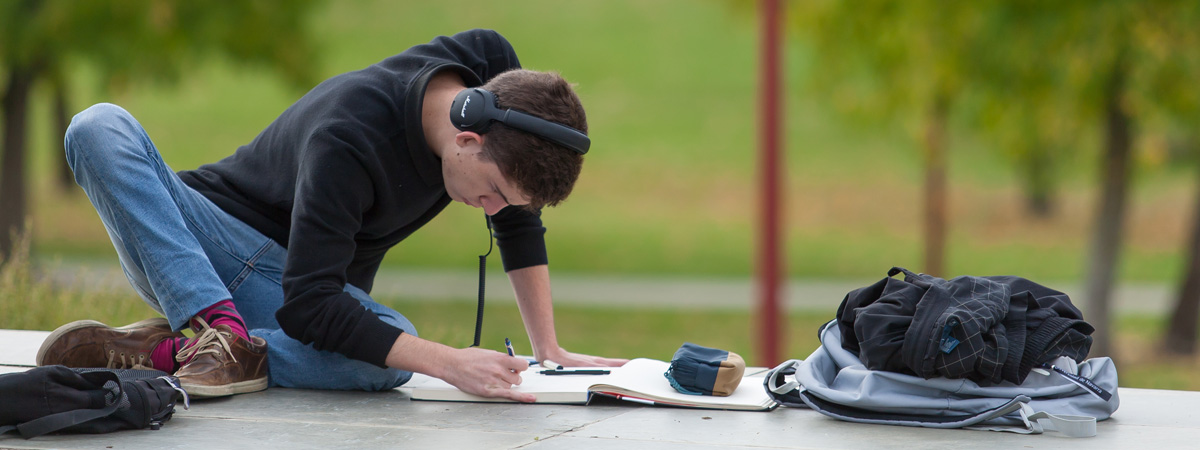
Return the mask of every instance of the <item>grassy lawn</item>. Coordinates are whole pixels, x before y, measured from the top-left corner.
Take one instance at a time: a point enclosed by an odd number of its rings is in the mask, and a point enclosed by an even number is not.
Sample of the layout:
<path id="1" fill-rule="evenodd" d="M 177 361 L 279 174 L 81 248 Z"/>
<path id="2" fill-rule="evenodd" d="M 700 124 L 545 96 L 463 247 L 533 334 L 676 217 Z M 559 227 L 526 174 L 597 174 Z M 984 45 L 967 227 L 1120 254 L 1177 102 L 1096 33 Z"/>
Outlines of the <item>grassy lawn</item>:
<path id="1" fill-rule="evenodd" d="M 312 18 L 322 58 L 313 62 L 324 77 L 360 68 L 432 37 L 474 27 L 496 28 L 512 41 L 527 68 L 558 70 L 575 83 L 587 107 L 595 146 L 571 200 L 545 213 L 552 264 L 557 272 L 744 275 L 751 273 L 756 211 L 755 138 L 756 38 L 753 13 L 720 0 L 583 0 L 566 7 L 551 0 L 484 3 L 466 1 L 418 2 L 360 1 L 330 2 Z M 921 263 L 919 199 L 920 171 L 915 120 L 868 121 L 844 117 L 807 89 L 803 80 L 820 67 L 794 35 L 787 44 L 787 89 L 785 227 L 789 275 L 808 278 L 872 278 L 895 264 L 917 269 Z M 1059 215 L 1045 220 L 1026 217 L 1016 175 L 1002 153 L 958 124 L 951 128 L 949 274 L 1016 274 L 1047 282 L 1079 280 L 1083 270 L 1094 195 L 1094 133 L 1080 138 L 1086 148 L 1078 155 L 1062 157 Z M 239 69 L 219 60 L 199 63 L 176 87 L 138 86 L 116 95 L 102 94 L 84 66 L 73 73 L 75 110 L 100 100 L 120 103 L 140 119 L 173 169 L 187 169 L 223 157 L 254 136 L 302 93 L 259 69 Z M 1192 194 L 1190 173 L 1142 162 L 1133 194 L 1121 280 L 1171 281 L 1177 278 Z M 53 148 L 44 92 L 38 92 L 34 114 L 34 247 L 39 257 L 111 256 L 106 235 L 84 198 L 59 194 L 48 186 L 51 161 L 62 157 Z M 477 210 L 456 204 L 388 255 L 386 265 L 468 268 L 485 246 Z"/>
<path id="2" fill-rule="evenodd" d="M 681 343 L 690 342 L 737 352 L 754 364 L 754 317 L 746 310 L 645 309 L 629 310 L 561 304 L 554 309 L 560 344 L 571 351 L 625 358 L 645 357 L 668 361 Z M 0 329 L 51 330 L 64 323 L 82 319 L 99 320 L 111 325 L 128 324 L 156 314 L 132 292 L 118 291 L 87 292 L 31 281 L 28 264 L 0 268 Z M 1121 386 L 1181 390 L 1200 390 L 1200 378 L 1193 376 L 1200 367 L 1200 357 L 1168 358 L 1158 356 L 1154 346 L 1163 326 L 1162 319 L 1142 316 L 1125 316 L 1118 319 L 1116 335 Z M 381 302 L 403 313 L 414 322 L 421 337 L 456 347 L 467 347 L 472 342 L 476 307 L 474 301 L 415 301 L 402 298 L 380 298 Z M 482 347 L 503 351 L 504 337 L 512 338 L 517 351 L 531 353 L 516 303 L 494 301 L 487 304 L 482 339 Z M 784 358 L 805 358 L 820 345 L 815 334 L 819 326 L 833 318 L 830 313 L 793 312 L 785 320 Z"/>

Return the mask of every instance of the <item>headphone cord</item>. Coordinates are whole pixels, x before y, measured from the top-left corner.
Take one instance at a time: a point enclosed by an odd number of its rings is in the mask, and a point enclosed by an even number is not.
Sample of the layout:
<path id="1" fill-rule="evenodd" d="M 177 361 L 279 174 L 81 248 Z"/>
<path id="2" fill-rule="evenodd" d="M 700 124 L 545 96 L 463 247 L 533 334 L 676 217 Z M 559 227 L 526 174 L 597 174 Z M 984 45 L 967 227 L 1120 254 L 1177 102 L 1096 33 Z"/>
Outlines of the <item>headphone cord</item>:
<path id="1" fill-rule="evenodd" d="M 486 259 L 492 251 L 494 243 L 491 218 L 485 214 L 485 219 L 489 237 L 489 248 L 487 253 L 483 255 L 479 255 L 479 271 L 478 294 L 478 303 L 474 335 L 474 342 L 472 347 L 480 347 L 482 323 L 484 314 L 484 304 L 486 273 Z"/>

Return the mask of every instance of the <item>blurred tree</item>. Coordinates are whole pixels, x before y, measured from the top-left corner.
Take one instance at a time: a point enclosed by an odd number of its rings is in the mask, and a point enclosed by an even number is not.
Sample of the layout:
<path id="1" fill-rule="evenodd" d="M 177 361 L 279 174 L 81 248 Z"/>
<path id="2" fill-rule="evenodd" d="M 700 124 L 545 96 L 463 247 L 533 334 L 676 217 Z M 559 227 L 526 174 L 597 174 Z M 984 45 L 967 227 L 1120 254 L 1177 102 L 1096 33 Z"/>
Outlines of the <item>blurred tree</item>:
<path id="1" fill-rule="evenodd" d="M 1040 218 L 1050 217 L 1055 211 L 1054 194 L 1058 179 L 1057 166 L 1078 149 L 1078 136 L 1087 120 L 1079 114 L 1071 90 L 1065 88 L 1066 69 L 1060 59 L 1066 44 L 1063 25 L 1048 14 L 1030 14 L 1031 2 L 1011 1 L 991 4 L 976 4 L 987 9 L 975 52 L 986 56 L 969 67 L 970 94 L 978 98 L 976 110 L 967 115 L 975 119 L 976 125 L 1003 154 L 1012 161 L 1022 184 L 1026 200 L 1026 209 L 1030 215 Z"/>
<path id="2" fill-rule="evenodd" d="M 1197 189 L 1188 244 L 1185 248 L 1186 255 L 1185 270 L 1179 287 L 1176 302 L 1168 319 L 1168 325 L 1163 337 L 1162 348 L 1167 353 L 1179 355 L 1194 355 L 1196 351 L 1198 324 L 1200 317 L 1200 176 L 1196 180 Z M 1195 172 L 1200 175 L 1200 163 Z"/>
<path id="3" fill-rule="evenodd" d="M 1104 149 L 1101 168 L 1101 192 L 1094 220 L 1094 231 L 1087 255 L 1084 296 L 1087 307 L 1088 319 L 1097 329 L 1094 335 L 1093 353 L 1100 355 L 1113 355 L 1111 342 L 1111 294 L 1120 249 L 1122 244 L 1129 184 L 1131 176 L 1132 119 L 1124 98 L 1129 68 L 1126 53 L 1126 42 L 1118 41 L 1110 60 L 1094 67 L 1101 76 L 1106 78 L 1104 88 L 1099 94 L 1104 114 Z"/>
<path id="4" fill-rule="evenodd" d="M 977 94 L 984 98 L 981 119 L 1001 135 L 999 140 L 1028 171 L 1028 191 L 1035 206 L 1049 196 L 1053 150 L 1077 146 L 1075 136 L 1090 123 L 1098 123 L 1104 132 L 1099 195 L 1088 253 L 1084 297 L 1090 322 L 1097 326 L 1093 351 L 1110 355 L 1110 298 L 1121 244 L 1132 168 L 1132 149 L 1138 120 L 1159 111 L 1170 117 L 1194 117 L 1194 107 L 1181 99 L 1194 98 L 1196 45 L 1197 2 L 1173 0 L 1040 1 L 1032 0 L 964 2 L 916 1 L 827 1 L 798 4 L 800 30 L 812 36 L 820 67 L 813 78 L 841 104 L 894 117 L 917 111 L 924 119 L 926 272 L 940 273 L 945 219 L 945 132 L 949 107 L 965 95 Z M 1181 299 L 1176 320 L 1195 322 L 1200 304 L 1200 243 L 1188 277 L 1194 285 Z M 1177 334 L 1195 340 L 1195 326 L 1183 324 Z M 1196 240 L 1200 241 L 1200 216 L 1197 212 Z"/>
<path id="5" fill-rule="evenodd" d="M 1031 181 L 1027 190 L 1035 199 L 1043 187 L 1035 186 L 1051 168 L 1043 154 L 1061 140 L 1068 143 L 1072 136 L 1061 133 L 1077 131 L 1084 123 L 1103 121 L 1104 141 L 1100 183 L 1101 191 L 1094 220 L 1095 228 L 1087 253 L 1084 295 L 1089 322 L 1096 326 L 1092 351 L 1103 356 L 1112 352 L 1108 336 L 1111 289 L 1121 241 L 1131 169 L 1132 119 L 1128 99 L 1131 71 L 1134 67 L 1131 36 L 1135 5 L 1126 0 L 1041 2 L 1032 0 L 1016 0 L 990 4 L 988 30 L 982 33 L 991 37 L 980 53 L 989 55 L 972 73 L 973 86 L 988 100 L 992 110 L 983 116 L 985 122 L 995 120 L 988 129 L 1020 159 L 1026 159 Z"/>
<path id="6" fill-rule="evenodd" d="M 1167 121 L 1185 119 L 1194 127 L 1197 114 L 1196 57 L 1198 5 L 1192 1 L 1164 0 L 1151 1 L 1111 0 L 1104 2 L 1078 1 L 1044 6 L 1048 8 L 1062 8 L 1062 21 L 1073 24 L 1068 52 L 1064 62 L 1082 87 L 1080 101 L 1083 110 L 1097 113 L 1103 120 L 1105 148 L 1101 175 L 1102 189 L 1088 261 L 1085 289 L 1089 321 L 1098 327 L 1093 351 L 1101 356 L 1115 353 L 1111 341 L 1110 298 L 1120 246 L 1131 173 L 1131 150 L 1139 129 L 1152 127 L 1154 116 L 1168 117 Z M 1179 318 L 1192 323 L 1192 335 L 1188 339 L 1194 342 L 1197 314 L 1194 309 L 1190 318 Z M 1186 275 L 1184 285 L 1196 282 L 1197 275 Z M 1179 307 L 1186 307 L 1182 294 Z"/>
<path id="7" fill-rule="evenodd" d="M 1168 353 L 1193 356 L 1196 352 L 1200 318 L 1200 86 L 1196 82 L 1200 75 L 1200 33 L 1195 25 L 1200 22 L 1200 2 L 1173 2 L 1148 11 L 1145 21 L 1136 29 L 1141 41 L 1145 43 L 1147 57 L 1158 69 L 1147 75 L 1146 109 L 1156 113 L 1161 119 L 1156 121 L 1169 133 L 1173 131 L 1185 137 L 1183 146 L 1188 150 L 1197 175 L 1195 182 L 1197 189 L 1189 238 L 1185 251 L 1185 270 L 1179 283 L 1178 296 L 1163 337 L 1162 348 Z"/>
<path id="8" fill-rule="evenodd" d="M 12 252 L 13 236 L 24 231 L 26 211 L 26 133 L 30 94 L 39 80 L 53 83 L 59 129 L 64 128 L 68 97 L 67 74 L 83 63 L 96 68 L 107 89 L 123 89 L 140 80 L 172 83 L 203 58 L 222 57 L 239 64 L 269 67 L 299 87 L 311 86 L 315 72 L 305 19 L 314 4 L 314 0 L 228 0 L 205 2 L 178 0 L 124 0 L 79 2 L 68 0 L 0 0 L 0 80 L 4 80 L 0 94 L 0 111 L 4 132 L 0 174 L 0 263 Z"/>
<path id="9" fill-rule="evenodd" d="M 923 213 L 924 261 L 921 272 L 943 275 L 947 218 L 946 170 L 947 166 L 948 124 L 951 108 L 963 90 L 966 67 L 985 55 L 974 53 L 984 9 L 971 2 L 946 2 L 934 0 L 895 1 L 894 0 L 801 2 L 795 9 L 800 32 L 811 36 L 819 67 L 813 78 L 821 91 L 830 92 L 837 107 L 899 119 L 919 118 L 923 167 Z"/>
<path id="10" fill-rule="evenodd" d="M 976 126 L 999 152 L 1013 164 L 1023 191 L 1026 213 L 1033 218 L 1045 219 L 1053 216 L 1058 208 L 1055 199 L 1059 175 L 1058 166 L 1078 149 L 1073 140 L 1084 123 L 1077 115 L 1066 114 L 1059 105 L 1047 104 L 1045 99 L 1029 91 L 1042 87 L 1035 84 L 1009 89 L 993 86 L 971 89 L 973 96 L 978 97 L 976 111 L 970 111 L 967 116 L 978 122 Z M 1015 78 L 1009 78 L 1004 83 L 1012 82 Z"/>
<path id="11" fill-rule="evenodd" d="M 1133 170 L 1132 151 L 1139 126 L 1144 126 L 1153 115 L 1195 117 L 1195 106 L 1180 99 L 1195 97 L 1194 71 L 1189 73 L 1185 61 L 1195 59 L 1197 5 L 1193 2 L 1172 0 L 1142 1 L 1126 0 L 1045 2 L 1030 0 L 997 3 L 990 16 L 1004 18 L 997 22 L 1012 41 L 1022 43 L 1010 53 L 996 53 L 980 78 L 983 88 L 1010 99 L 1004 102 L 1025 119 L 1037 121 L 1033 129 L 1015 127 L 1008 132 L 1028 133 L 1027 145 L 1059 145 L 1070 141 L 1072 135 L 1087 122 L 1099 122 L 1103 131 L 1100 189 L 1092 236 L 1087 255 L 1084 300 L 1089 321 L 1097 328 L 1092 352 L 1101 355 L 1112 355 L 1110 300 L 1122 243 L 1128 193 Z"/>
<path id="12" fill-rule="evenodd" d="M 53 107 L 51 111 L 54 121 L 53 133 L 56 138 L 52 140 L 55 142 L 54 149 L 57 154 L 65 154 L 65 145 L 64 140 L 57 137 L 64 137 L 70 123 L 71 111 L 67 94 L 68 89 L 62 75 L 60 74 L 48 80 L 52 87 L 52 99 Z M 76 193 L 73 173 L 66 158 L 55 158 L 57 168 L 54 179 L 58 189 L 66 193 Z"/>

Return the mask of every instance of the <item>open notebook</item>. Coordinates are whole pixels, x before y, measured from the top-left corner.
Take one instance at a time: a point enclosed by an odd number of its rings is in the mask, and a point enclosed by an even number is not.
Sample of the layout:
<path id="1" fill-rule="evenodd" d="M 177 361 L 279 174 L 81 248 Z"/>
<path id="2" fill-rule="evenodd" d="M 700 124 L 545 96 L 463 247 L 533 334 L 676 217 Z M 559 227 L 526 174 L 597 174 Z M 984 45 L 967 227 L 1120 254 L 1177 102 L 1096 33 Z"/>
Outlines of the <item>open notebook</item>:
<path id="1" fill-rule="evenodd" d="M 587 404 L 595 393 L 633 402 L 695 408 L 766 411 L 774 408 L 777 404 L 768 397 L 763 388 L 763 378 L 766 373 L 766 368 L 747 368 L 746 374 L 733 395 L 726 397 L 682 394 L 675 390 L 663 375 L 669 367 L 669 362 L 641 358 L 632 360 L 622 367 L 609 368 L 612 372 L 607 375 L 581 375 L 551 376 L 541 374 L 542 368 L 535 366 L 522 374 L 523 383 L 513 389 L 535 394 L 538 403 Z M 466 393 L 441 380 L 415 373 L 414 378 L 399 389 L 409 393 L 413 400 L 423 400 L 475 402 L 512 402 L 506 399 L 485 398 Z"/>

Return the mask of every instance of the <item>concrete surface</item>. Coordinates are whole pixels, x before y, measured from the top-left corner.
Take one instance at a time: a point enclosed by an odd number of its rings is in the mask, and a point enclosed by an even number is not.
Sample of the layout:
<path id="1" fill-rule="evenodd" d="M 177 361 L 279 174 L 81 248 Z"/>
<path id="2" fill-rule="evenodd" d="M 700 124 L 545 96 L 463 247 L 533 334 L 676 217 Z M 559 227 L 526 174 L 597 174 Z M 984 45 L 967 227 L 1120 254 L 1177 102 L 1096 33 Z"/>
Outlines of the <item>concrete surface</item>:
<path id="1" fill-rule="evenodd" d="M 1075 440 L 1052 433 L 1035 435 L 959 430 L 942 430 L 848 423 L 831 419 L 809 410 L 780 407 L 772 412 L 738 412 L 653 407 L 600 398 L 587 406 L 454 403 L 411 401 L 403 388 L 381 393 L 315 391 L 277 388 L 253 394 L 193 402 L 190 411 L 179 408 L 173 419 L 158 430 L 125 431 L 101 435 L 55 435 L 26 440 L 12 434 L 0 436 L 0 448 L 27 449 L 71 449 L 104 448 L 135 450 L 146 449 L 272 449 L 343 448 L 560 449 L 788 449 L 861 448 L 866 449 L 1061 448 L 1068 446 L 1095 449 L 1156 448 L 1191 448 L 1200 438 L 1200 392 L 1120 389 L 1121 407 L 1111 419 L 1099 423 L 1097 437 Z M 46 333 L 0 330 L 0 373 L 26 370 Z"/>

